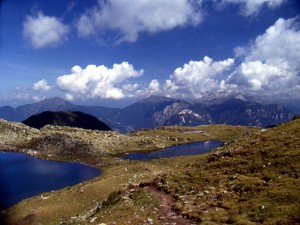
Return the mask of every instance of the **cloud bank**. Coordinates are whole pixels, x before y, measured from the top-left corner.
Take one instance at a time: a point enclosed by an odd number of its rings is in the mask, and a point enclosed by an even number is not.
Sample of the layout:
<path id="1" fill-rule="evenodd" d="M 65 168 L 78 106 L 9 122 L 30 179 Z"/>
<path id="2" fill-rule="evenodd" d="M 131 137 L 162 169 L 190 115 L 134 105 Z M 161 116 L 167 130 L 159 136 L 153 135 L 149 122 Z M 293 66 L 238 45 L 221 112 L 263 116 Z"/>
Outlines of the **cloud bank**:
<path id="1" fill-rule="evenodd" d="M 263 94 L 277 97 L 284 94 L 294 95 L 294 97 L 300 97 L 300 73 L 300 42 L 299 17 L 288 19 L 279 19 L 270 27 L 247 46 L 241 46 L 237 47 L 237 58 L 230 58 L 218 61 L 206 56 L 201 61 L 191 61 L 175 69 L 165 81 L 158 81 L 158 79 L 154 79 L 147 84 L 142 84 L 134 81 L 134 79 L 143 75 L 144 70 L 135 70 L 133 66 L 127 62 L 119 64 L 114 64 L 112 68 L 103 66 L 88 65 L 85 69 L 75 65 L 71 70 L 71 74 L 64 75 L 57 78 L 57 86 L 66 93 L 69 100 L 79 97 L 84 98 L 120 99 L 131 97 L 143 97 L 153 94 L 160 94 L 172 97 L 193 98 L 198 98 L 207 92 L 225 91 L 246 93 L 251 94 Z M 40 86 L 46 86 L 40 80 Z M 236 61 L 241 62 L 236 65 Z"/>
<path id="2" fill-rule="evenodd" d="M 292 95 L 292 97 L 300 97 L 300 37 L 300 24 L 299 17 L 288 19 L 279 19 L 261 35 L 259 35 L 251 45 L 246 47 L 238 47 L 242 57 L 241 65 L 236 65 L 234 70 L 228 73 L 233 66 L 234 59 L 228 59 L 223 61 L 213 62 L 213 59 L 206 57 L 202 61 L 189 63 L 180 68 L 176 69 L 164 85 L 164 92 L 172 96 L 177 95 L 193 97 L 197 97 L 206 91 L 211 92 L 220 90 L 240 92 L 254 94 L 266 94 L 270 96 Z"/>
<path id="3" fill-rule="evenodd" d="M 286 0 L 216 0 L 214 1 L 221 5 L 218 6 L 220 7 L 224 7 L 229 4 L 236 4 L 240 5 L 240 13 L 244 16 L 254 16 L 258 14 L 262 9 L 264 7 L 268 7 L 269 9 L 273 9 L 283 4 Z"/>
<path id="4" fill-rule="evenodd" d="M 170 96 L 175 96 L 195 98 L 200 97 L 204 92 L 227 91 L 231 91 L 253 94 L 262 94 L 272 96 L 280 97 L 280 95 L 290 95 L 300 98 L 300 29 L 299 31 L 300 24 L 299 17 L 295 18 L 287 19 L 280 18 L 270 27 L 266 30 L 264 34 L 258 36 L 250 46 L 243 47 L 239 46 L 236 51 L 242 62 L 234 67 L 234 58 L 229 58 L 223 61 L 215 61 L 207 56 L 201 61 L 192 61 L 186 64 L 182 67 L 177 68 L 163 84 L 156 84 L 155 87 L 161 87 L 162 92 Z"/>
<path id="5" fill-rule="evenodd" d="M 166 81 L 163 86 L 163 90 L 168 96 L 180 95 L 180 97 L 192 97 L 196 98 L 201 96 L 204 92 L 218 90 L 220 85 L 220 83 L 223 78 L 223 74 L 227 71 L 232 67 L 234 63 L 234 59 L 230 58 L 223 61 L 214 61 L 206 55 L 201 61 L 191 61 L 183 66 L 178 68 L 174 70 L 173 74 Z"/>
<path id="6" fill-rule="evenodd" d="M 137 88 L 137 84 L 129 84 L 127 83 L 129 79 L 138 77 L 143 74 L 143 70 L 136 71 L 133 66 L 127 62 L 123 62 L 120 64 L 114 64 L 112 68 L 108 68 L 103 65 L 99 66 L 93 65 L 89 65 L 85 68 L 81 68 L 80 66 L 74 66 L 71 70 L 71 74 L 63 75 L 57 78 L 57 86 L 62 90 L 66 92 L 67 99 L 71 100 L 75 98 L 102 98 L 121 99 L 126 97 L 128 93 L 132 91 Z"/>
<path id="7" fill-rule="evenodd" d="M 275 24 L 268 28 L 265 33 L 257 37 L 254 42 L 250 47 L 245 47 L 242 52 L 245 52 L 244 60 L 234 73 L 231 74 L 225 83 L 233 85 L 246 91 L 251 91 L 282 92 L 291 90 L 299 87 L 300 83 L 299 77 L 300 65 L 300 42 L 299 17 L 290 19 L 278 19 Z"/>
<path id="8" fill-rule="evenodd" d="M 170 1 L 168 0 L 155 0 L 157 1 L 146 0 L 142 1 L 138 0 L 133 0 L 129 1 L 125 0 L 109 0 L 107 1 L 98 1 L 98 5 L 90 9 L 85 13 L 80 16 L 77 25 L 77 31 L 79 36 L 84 37 L 100 34 L 101 35 L 108 31 L 117 32 L 120 36 L 117 37 L 117 42 L 135 42 L 141 33 L 145 32 L 150 33 L 154 33 L 173 29 L 177 27 L 182 27 L 190 25 L 194 26 L 199 24 L 202 19 L 202 15 L 198 8 L 201 1 L 177 0 Z"/>
<path id="9" fill-rule="evenodd" d="M 36 16 L 27 16 L 23 24 L 23 37 L 35 48 L 43 48 L 43 47 L 59 45 L 67 39 L 67 35 L 70 29 L 68 25 L 64 25 L 58 18 L 54 17 L 46 16 L 40 11 Z"/>

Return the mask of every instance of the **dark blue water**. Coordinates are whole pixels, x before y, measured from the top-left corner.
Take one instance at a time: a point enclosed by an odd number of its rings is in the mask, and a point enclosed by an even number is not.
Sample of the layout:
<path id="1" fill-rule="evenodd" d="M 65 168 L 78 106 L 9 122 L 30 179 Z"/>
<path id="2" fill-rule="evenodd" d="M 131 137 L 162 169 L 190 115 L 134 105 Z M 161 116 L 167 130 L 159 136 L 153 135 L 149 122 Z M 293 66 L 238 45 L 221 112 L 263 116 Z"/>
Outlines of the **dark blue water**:
<path id="1" fill-rule="evenodd" d="M 31 156 L 19 153 L 4 152 L 0 152 L 0 210 L 5 209 L 24 199 L 41 193 L 59 189 L 79 183 L 93 178 L 100 175 L 100 171 L 92 167 L 77 163 L 69 163 L 41 160 L 35 158 Z"/>
<path id="2" fill-rule="evenodd" d="M 222 142 L 216 141 L 207 141 L 203 142 L 198 142 L 190 144 L 183 144 L 166 148 L 161 150 L 156 151 L 147 153 L 129 153 L 121 157 L 122 159 L 135 160 L 148 160 L 153 159 L 164 158 L 180 156 L 196 155 L 205 153 L 209 152 L 213 149 L 218 147 L 222 145 Z"/>

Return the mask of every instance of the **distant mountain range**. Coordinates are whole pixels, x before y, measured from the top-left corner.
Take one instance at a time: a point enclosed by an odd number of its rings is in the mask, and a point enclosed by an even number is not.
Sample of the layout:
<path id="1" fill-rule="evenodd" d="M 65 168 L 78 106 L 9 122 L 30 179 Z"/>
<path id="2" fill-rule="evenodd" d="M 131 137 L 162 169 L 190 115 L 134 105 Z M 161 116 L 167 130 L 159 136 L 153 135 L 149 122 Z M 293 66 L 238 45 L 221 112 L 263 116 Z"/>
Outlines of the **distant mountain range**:
<path id="1" fill-rule="evenodd" d="M 278 104 L 265 104 L 257 102 L 250 96 L 236 95 L 228 95 L 226 96 L 210 96 L 194 103 L 187 102 L 187 101 L 159 96 L 151 96 L 141 100 L 124 108 L 114 108 L 98 106 L 85 106 L 75 105 L 62 99 L 57 97 L 50 99 L 46 99 L 36 103 L 21 106 L 14 108 L 7 106 L 0 107 L 0 118 L 12 121 L 22 121 L 33 115 L 46 111 L 62 111 L 66 110 L 77 111 L 93 115 L 113 129 L 123 133 L 142 128 L 153 128 L 159 126 L 179 125 L 186 126 L 191 126 L 209 124 L 225 124 L 267 127 L 282 123 L 292 119 L 294 115 L 290 110 Z"/>

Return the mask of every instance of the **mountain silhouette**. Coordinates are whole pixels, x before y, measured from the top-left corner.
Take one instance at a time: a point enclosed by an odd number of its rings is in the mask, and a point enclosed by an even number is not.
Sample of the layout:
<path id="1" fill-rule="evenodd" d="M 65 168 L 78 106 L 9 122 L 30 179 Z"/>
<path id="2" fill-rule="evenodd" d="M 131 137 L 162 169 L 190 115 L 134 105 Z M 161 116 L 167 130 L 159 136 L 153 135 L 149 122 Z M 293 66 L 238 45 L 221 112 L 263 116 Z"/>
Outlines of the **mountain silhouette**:
<path id="1" fill-rule="evenodd" d="M 56 112 L 50 111 L 46 111 L 39 114 L 31 116 L 27 119 L 23 121 L 23 123 L 31 127 L 39 129 L 45 126 L 45 125 L 66 126 L 86 129 L 95 130 L 103 130 L 107 131 L 112 129 L 109 127 L 104 123 L 99 120 L 95 117 L 91 115 L 84 113 L 76 111 L 60 111 Z"/>

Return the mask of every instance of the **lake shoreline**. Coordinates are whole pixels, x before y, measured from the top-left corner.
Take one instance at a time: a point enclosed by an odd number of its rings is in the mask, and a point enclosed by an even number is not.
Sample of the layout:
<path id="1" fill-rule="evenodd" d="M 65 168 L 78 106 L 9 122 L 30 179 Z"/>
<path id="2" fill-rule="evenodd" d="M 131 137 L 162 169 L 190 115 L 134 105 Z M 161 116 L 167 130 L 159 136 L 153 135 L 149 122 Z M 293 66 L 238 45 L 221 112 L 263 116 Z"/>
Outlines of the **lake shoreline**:
<path id="1" fill-rule="evenodd" d="M 23 224 L 28 225 L 33 223 L 56 224 L 62 223 L 69 224 L 71 216 L 79 219 L 87 218 L 78 223 L 88 223 L 92 218 L 85 216 L 98 205 L 104 204 L 112 196 L 125 190 L 129 190 L 131 186 L 138 186 L 144 183 L 151 183 L 167 174 L 177 171 L 184 171 L 185 166 L 196 160 L 202 160 L 214 153 L 207 153 L 203 155 L 168 158 L 139 162 L 124 160 L 117 158 L 122 154 L 135 151 L 142 152 L 152 152 L 170 146 L 201 141 L 219 140 L 225 144 L 216 151 L 220 151 L 232 140 L 260 132 L 260 128 L 250 127 L 220 125 L 192 127 L 164 127 L 153 129 L 136 131 L 125 135 L 118 134 L 114 132 L 95 132 L 86 130 L 63 127 L 51 127 L 36 131 L 17 123 L 9 123 L 2 126 L 0 147 L 8 146 L 13 152 L 34 153 L 34 157 L 46 160 L 69 162 L 78 162 L 101 169 L 102 174 L 89 181 L 49 193 L 49 199 L 44 199 L 38 196 L 24 200 L 1 213 L 2 217 L 9 221 L 7 224 Z M 193 131 L 200 130 L 205 132 L 193 132 L 181 133 L 185 131 Z M 106 217 L 102 212 L 107 212 L 101 209 L 99 213 Z M 107 222 L 115 220 L 111 217 Z M 105 222 L 98 219 L 97 223 Z M 133 211 L 140 210 L 134 207 Z"/>
<path id="2" fill-rule="evenodd" d="M 102 169 L 98 166 L 91 164 L 85 163 L 81 161 L 68 160 L 64 160 L 60 158 L 52 160 L 54 159 L 47 157 L 49 156 L 42 155 L 38 155 L 38 152 L 31 149 L 19 149 L 15 148 L 14 151 L 3 149 L 5 150 L 0 150 L 0 154 L 3 153 L 14 153 L 26 155 L 26 156 L 35 158 L 37 160 L 53 162 L 58 163 L 79 164 L 83 166 L 87 166 L 98 170 L 100 174 L 96 176 L 89 180 L 85 180 L 79 183 L 85 182 L 87 182 L 93 179 L 98 178 L 100 177 L 102 173 Z M 196 142 L 179 144 L 175 145 L 165 148 L 160 149 L 156 149 L 149 151 L 141 153 L 142 154 L 150 154 L 165 150 L 171 148 L 186 147 L 195 144 L 204 144 L 207 142 L 212 142 L 210 141 L 202 141 L 200 142 Z M 211 151 L 219 147 L 224 143 L 217 141 L 214 140 L 213 142 L 218 142 L 218 146 L 214 147 L 215 148 L 208 150 Z M 175 155 L 177 156 L 163 157 L 161 158 L 168 158 L 184 156 L 192 156 L 190 155 Z M 115 157 L 124 161 L 132 161 L 129 159 L 117 157 Z M 19 202 L 28 198 L 34 197 L 36 195 L 32 195 L 20 200 Z M 209 152 L 200 152 L 202 153 L 194 154 L 195 155 L 204 154 Z M 5 210 L 4 211 L 13 206 L 13 204 L 6 209 L 2 209 L 1 211 Z M 49 192 L 47 191 L 45 192 L 40 192 L 38 195 Z M 67 186 L 65 187 L 60 188 L 58 189 L 63 189 L 69 187 Z M 78 184 L 78 183 L 72 185 L 70 186 L 74 186 Z M 123 156 L 123 157 L 127 155 L 126 152 Z M 133 153 L 127 153 L 131 155 Z M 142 160 L 144 159 L 140 159 L 138 160 Z M 55 191 L 59 190 L 57 189 L 58 190 L 53 190 Z"/>

